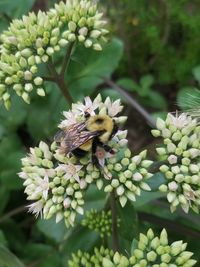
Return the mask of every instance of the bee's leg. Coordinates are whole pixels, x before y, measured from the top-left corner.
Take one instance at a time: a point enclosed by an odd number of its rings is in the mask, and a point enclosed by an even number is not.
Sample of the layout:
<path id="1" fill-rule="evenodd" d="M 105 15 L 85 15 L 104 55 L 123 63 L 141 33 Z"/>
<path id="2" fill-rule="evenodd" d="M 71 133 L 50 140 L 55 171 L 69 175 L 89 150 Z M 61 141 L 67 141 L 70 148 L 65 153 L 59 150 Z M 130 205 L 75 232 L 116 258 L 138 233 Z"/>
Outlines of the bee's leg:
<path id="1" fill-rule="evenodd" d="M 116 134 L 119 129 L 119 128 L 115 123 L 113 129 L 111 136 L 111 138 Z"/>
<path id="2" fill-rule="evenodd" d="M 110 146 L 99 141 L 97 144 L 97 145 L 101 147 L 107 152 L 112 153 L 110 154 L 115 154 L 115 152 Z"/>
<path id="3" fill-rule="evenodd" d="M 98 160 L 97 156 L 95 155 L 97 147 L 97 143 L 95 139 L 94 140 L 92 146 L 92 164 L 98 168 L 99 169 L 101 167 Z"/>

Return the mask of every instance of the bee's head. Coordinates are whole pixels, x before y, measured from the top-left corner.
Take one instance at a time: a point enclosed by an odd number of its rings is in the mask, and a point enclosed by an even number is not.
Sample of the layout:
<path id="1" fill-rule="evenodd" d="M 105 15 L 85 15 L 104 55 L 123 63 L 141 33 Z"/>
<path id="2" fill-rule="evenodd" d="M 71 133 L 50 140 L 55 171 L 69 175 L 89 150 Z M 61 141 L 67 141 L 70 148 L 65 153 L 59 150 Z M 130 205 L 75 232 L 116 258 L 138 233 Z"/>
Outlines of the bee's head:
<path id="1" fill-rule="evenodd" d="M 107 115 L 97 115 L 89 117 L 89 118 L 87 122 L 87 129 L 92 132 L 99 131 L 103 133 L 100 136 L 101 141 L 104 142 L 108 141 L 110 138 L 112 134 L 114 127 L 114 122 L 112 118 Z"/>

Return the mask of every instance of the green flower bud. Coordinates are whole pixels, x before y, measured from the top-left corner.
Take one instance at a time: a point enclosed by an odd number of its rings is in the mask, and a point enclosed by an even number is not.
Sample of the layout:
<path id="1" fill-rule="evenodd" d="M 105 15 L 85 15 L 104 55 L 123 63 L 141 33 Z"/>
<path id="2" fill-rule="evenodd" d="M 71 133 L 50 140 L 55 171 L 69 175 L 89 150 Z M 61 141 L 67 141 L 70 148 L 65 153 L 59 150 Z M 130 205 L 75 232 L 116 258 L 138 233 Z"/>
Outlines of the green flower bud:
<path id="1" fill-rule="evenodd" d="M 153 251 L 151 251 L 147 253 L 147 260 L 151 262 L 154 262 L 156 260 L 157 256 L 157 254 Z"/>
<path id="2" fill-rule="evenodd" d="M 161 156 L 166 154 L 166 149 L 164 148 L 156 148 L 156 150 L 159 156 L 160 155 Z"/>
<path id="3" fill-rule="evenodd" d="M 158 130 L 162 130 L 166 128 L 166 124 L 165 123 L 162 119 L 158 118 L 156 124 L 156 128 L 157 126 Z"/>
<path id="4" fill-rule="evenodd" d="M 25 91 L 30 92 L 33 90 L 33 85 L 30 83 L 25 84 L 25 88 L 24 86 Z"/>
<path id="5" fill-rule="evenodd" d="M 123 196 L 120 196 L 119 199 L 121 206 L 124 207 L 125 206 L 127 201 L 127 197 Z"/>
<path id="6" fill-rule="evenodd" d="M 42 97 L 45 96 L 45 92 L 43 88 L 38 88 L 37 90 L 37 94 Z"/>
<path id="7" fill-rule="evenodd" d="M 155 137 L 159 137 L 161 133 L 160 132 L 159 130 L 151 130 L 152 135 Z"/>
<path id="8" fill-rule="evenodd" d="M 85 47 L 88 48 L 92 46 L 92 41 L 90 39 L 86 39 L 86 41 L 84 43 Z"/>
<path id="9" fill-rule="evenodd" d="M 129 160 L 128 158 L 124 158 L 121 160 L 121 164 L 124 166 L 128 166 L 130 161 Z"/>

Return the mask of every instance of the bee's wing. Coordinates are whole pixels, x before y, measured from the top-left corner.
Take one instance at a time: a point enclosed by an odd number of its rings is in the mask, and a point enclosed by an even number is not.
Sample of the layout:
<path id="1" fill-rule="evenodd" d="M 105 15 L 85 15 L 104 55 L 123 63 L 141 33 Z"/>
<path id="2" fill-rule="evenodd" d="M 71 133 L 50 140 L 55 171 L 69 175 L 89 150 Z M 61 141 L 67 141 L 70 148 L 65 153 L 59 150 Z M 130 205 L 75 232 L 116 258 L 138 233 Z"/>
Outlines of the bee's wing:
<path id="1" fill-rule="evenodd" d="M 65 135 L 70 135 L 72 133 L 79 133 L 83 130 L 85 129 L 85 122 L 81 122 L 83 123 L 79 123 L 73 124 L 65 128 L 64 129 L 57 132 L 54 137 L 54 141 L 58 142 L 58 143 L 62 141 L 63 141 L 63 139 L 67 136 Z"/>
<path id="2" fill-rule="evenodd" d="M 92 132 L 85 130 L 86 124 L 84 121 L 83 123 L 79 123 L 71 125 L 72 126 L 67 127 L 61 131 L 60 131 L 55 135 L 54 140 L 59 143 L 60 143 L 60 149 L 63 153 L 67 154 L 85 143 L 91 139 L 99 135 L 101 133 L 97 132 Z"/>
<path id="3" fill-rule="evenodd" d="M 83 132 L 78 133 L 74 133 L 71 135 L 66 135 L 64 140 L 65 144 L 65 152 L 66 154 L 74 150 L 88 141 L 93 138 L 99 135 L 101 133 L 97 132 L 81 131 Z"/>

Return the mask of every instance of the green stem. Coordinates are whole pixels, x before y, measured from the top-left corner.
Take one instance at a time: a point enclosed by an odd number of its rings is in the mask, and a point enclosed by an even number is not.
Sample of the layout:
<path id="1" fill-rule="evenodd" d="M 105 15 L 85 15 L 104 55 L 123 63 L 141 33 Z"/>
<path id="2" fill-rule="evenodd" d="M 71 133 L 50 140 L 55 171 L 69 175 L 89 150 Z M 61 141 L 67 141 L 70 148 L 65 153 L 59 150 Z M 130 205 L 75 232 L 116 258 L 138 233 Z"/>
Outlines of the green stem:
<path id="1" fill-rule="evenodd" d="M 4 222 L 5 221 L 11 217 L 20 213 L 24 212 L 24 211 L 28 208 L 24 206 L 20 206 L 10 211 L 4 215 L 5 216 L 0 217 L 0 223 Z"/>
<path id="2" fill-rule="evenodd" d="M 67 69 L 71 56 L 74 44 L 75 43 L 70 43 L 68 49 L 64 58 L 60 74 L 59 76 L 64 78 L 66 69 Z"/>
<path id="3" fill-rule="evenodd" d="M 64 75 L 62 75 L 62 76 L 57 73 L 55 66 L 52 61 L 49 61 L 48 66 L 49 70 L 52 75 L 52 81 L 54 81 L 58 86 L 64 96 L 68 102 L 69 103 L 71 104 L 73 101 L 73 100 L 68 90 L 64 80 Z"/>
<path id="4" fill-rule="evenodd" d="M 50 77 L 43 77 L 44 80 L 49 81 L 55 82 L 58 86 L 65 98 L 68 102 L 70 105 L 73 101 L 66 84 L 65 81 L 65 73 L 69 63 L 71 56 L 74 44 L 75 43 L 70 43 L 65 56 L 63 62 L 60 73 L 58 73 L 52 60 L 49 61 L 47 65 L 52 76 Z"/>
<path id="5" fill-rule="evenodd" d="M 117 213 L 116 204 L 115 195 L 115 191 L 113 191 L 112 193 L 111 191 L 110 198 L 110 204 L 112 215 L 112 242 L 113 250 L 114 252 L 119 251 L 119 243 L 118 238 L 117 221 Z"/>

